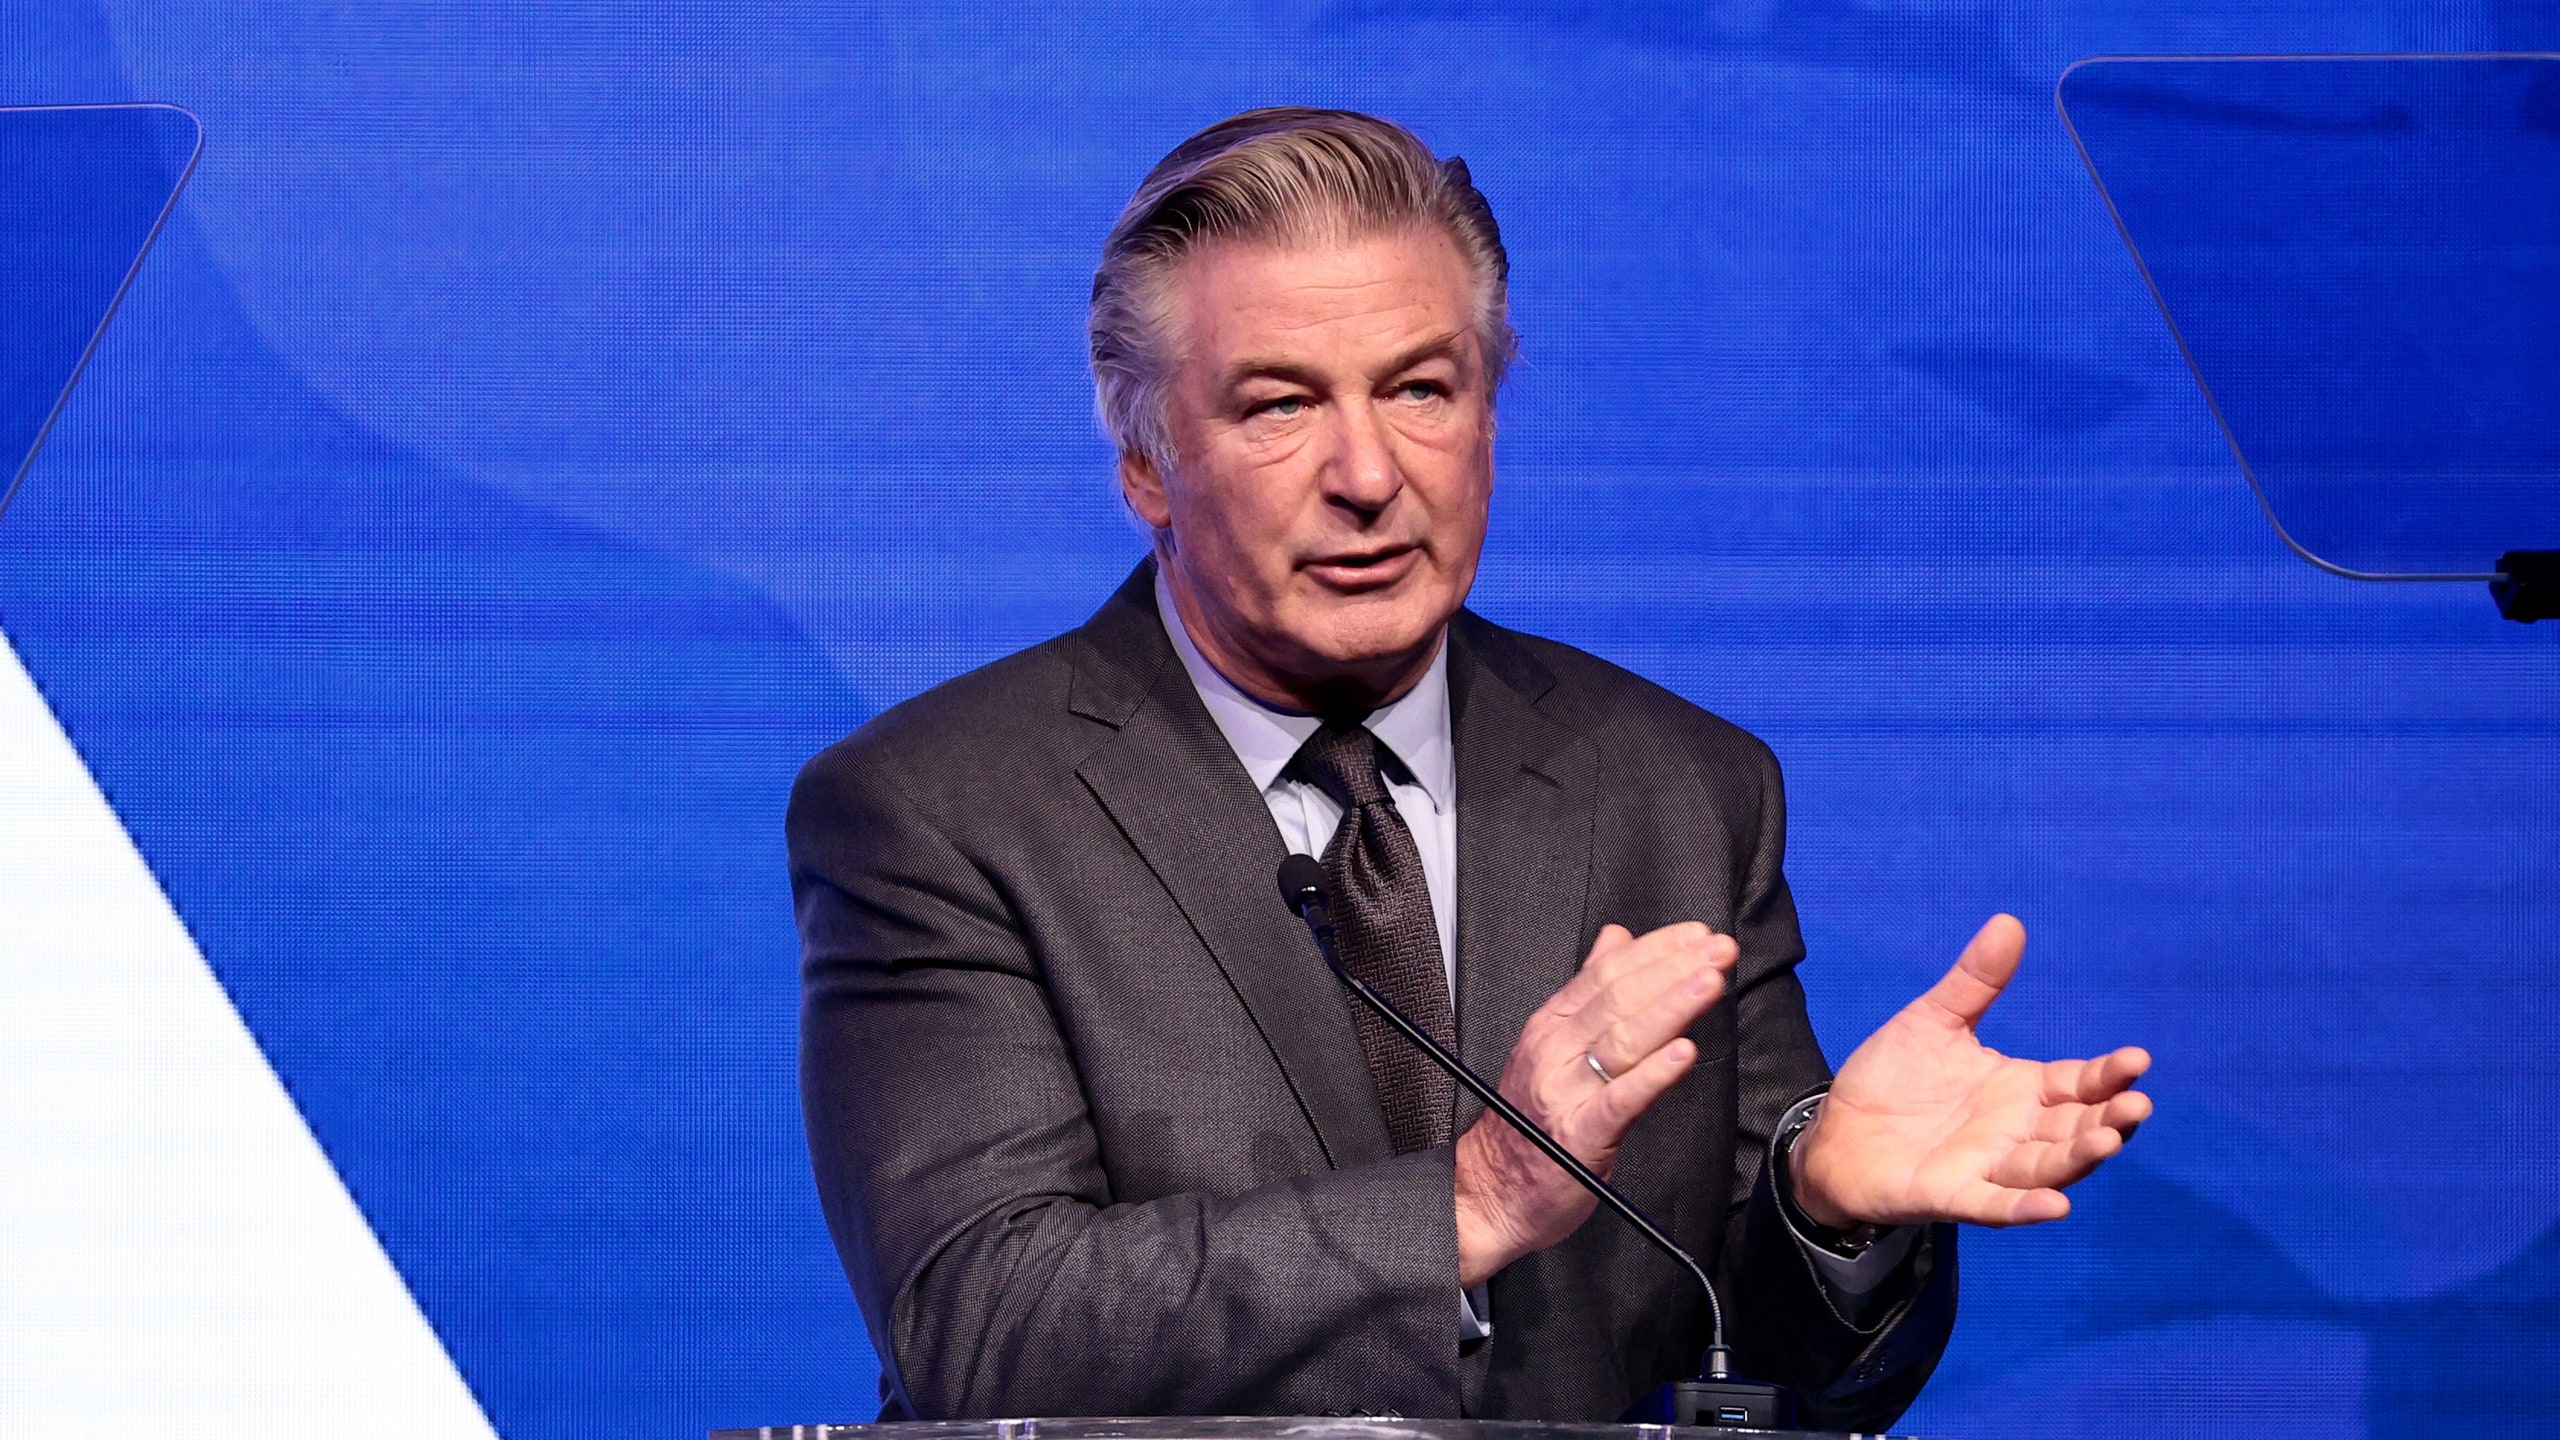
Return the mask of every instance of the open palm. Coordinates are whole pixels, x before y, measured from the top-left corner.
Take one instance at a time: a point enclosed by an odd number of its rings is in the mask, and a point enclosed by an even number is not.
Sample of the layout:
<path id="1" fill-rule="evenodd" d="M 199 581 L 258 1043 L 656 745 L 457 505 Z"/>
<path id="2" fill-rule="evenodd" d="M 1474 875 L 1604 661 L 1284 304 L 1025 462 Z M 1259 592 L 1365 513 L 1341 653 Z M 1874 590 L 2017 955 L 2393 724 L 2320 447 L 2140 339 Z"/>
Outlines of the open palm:
<path id="1" fill-rule="evenodd" d="M 2150 1067 L 2148 1053 L 2130 1046 L 2095 1059 L 2040 1062 L 2006 1056 L 1981 1044 L 1974 1028 L 2017 970 L 2026 937 L 2019 921 L 2002 914 L 1985 923 L 1946 976 L 1867 1039 L 1843 1064 L 1815 1123 L 1800 1139 L 1791 1159 L 1799 1203 L 1814 1219 L 1834 1226 L 1955 1221 L 1997 1226 L 2037 1223 L 2067 1215 L 2071 1202 L 2060 1192 L 2116 1153 L 2152 1110 L 2150 1099 L 2130 1086 Z"/>

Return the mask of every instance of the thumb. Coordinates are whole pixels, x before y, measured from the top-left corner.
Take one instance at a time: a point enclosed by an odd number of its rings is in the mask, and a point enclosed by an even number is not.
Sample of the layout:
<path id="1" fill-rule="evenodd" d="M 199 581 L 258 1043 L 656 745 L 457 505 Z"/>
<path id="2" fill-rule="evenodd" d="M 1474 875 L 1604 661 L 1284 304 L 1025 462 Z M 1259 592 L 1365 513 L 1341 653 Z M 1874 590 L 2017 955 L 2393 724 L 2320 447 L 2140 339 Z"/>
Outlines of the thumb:
<path id="1" fill-rule="evenodd" d="M 2025 947 L 2025 927 L 2014 917 L 2004 913 L 1993 917 L 1978 931 L 1949 972 L 1917 1002 L 1944 1011 L 1969 1029 L 1975 1027 L 2015 974 Z"/>

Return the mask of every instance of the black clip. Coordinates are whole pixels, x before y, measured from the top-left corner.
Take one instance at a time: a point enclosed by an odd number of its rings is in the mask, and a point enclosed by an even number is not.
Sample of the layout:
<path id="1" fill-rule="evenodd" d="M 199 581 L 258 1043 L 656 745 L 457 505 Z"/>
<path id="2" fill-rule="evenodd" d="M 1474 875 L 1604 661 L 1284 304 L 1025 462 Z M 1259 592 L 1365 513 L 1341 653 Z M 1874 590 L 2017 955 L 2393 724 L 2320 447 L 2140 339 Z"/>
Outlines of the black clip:
<path id="1" fill-rule="evenodd" d="M 2511 620 L 2526 623 L 2547 619 L 2560 619 L 2560 550 L 2509 551 L 2498 561 L 2498 574 L 2489 587 L 2502 615 Z"/>

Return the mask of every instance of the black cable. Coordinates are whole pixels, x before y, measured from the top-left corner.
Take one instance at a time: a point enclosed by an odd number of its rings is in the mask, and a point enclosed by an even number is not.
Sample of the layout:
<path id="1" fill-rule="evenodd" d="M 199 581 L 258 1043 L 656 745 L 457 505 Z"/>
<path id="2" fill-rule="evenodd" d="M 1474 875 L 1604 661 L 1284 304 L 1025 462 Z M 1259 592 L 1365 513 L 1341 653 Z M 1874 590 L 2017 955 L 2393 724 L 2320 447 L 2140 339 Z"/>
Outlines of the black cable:
<path id="1" fill-rule="evenodd" d="M 1710 1277 L 1698 1260 L 1636 1206 L 1503 1097 L 1497 1091 L 1342 963 L 1337 949 L 1320 864 L 1307 855 L 1292 855 L 1279 869 L 1282 897 L 1310 930 L 1329 968 L 1353 994 L 1436 1062 L 1449 1075 L 1658 1248 L 1685 1266 L 1697 1281 L 1710 1309 L 1711 1333 L 1701 1378 L 1719 1380 L 1730 1377 L 1730 1361 L 1720 1300 Z"/>

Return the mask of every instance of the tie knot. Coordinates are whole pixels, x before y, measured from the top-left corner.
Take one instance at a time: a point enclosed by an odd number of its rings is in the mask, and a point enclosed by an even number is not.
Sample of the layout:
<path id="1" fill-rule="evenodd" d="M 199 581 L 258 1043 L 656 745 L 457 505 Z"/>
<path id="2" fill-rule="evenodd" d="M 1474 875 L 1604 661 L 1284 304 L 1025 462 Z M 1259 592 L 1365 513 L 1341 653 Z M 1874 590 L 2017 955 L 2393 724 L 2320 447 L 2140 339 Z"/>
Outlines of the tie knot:
<path id="1" fill-rule="evenodd" d="M 1380 752 L 1376 737 L 1359 723 L 1328 722 L 1302 745 L 1284 772 L 1288 776 L 1320 787 L 1348 813 L 1383 800 L 1388 796 L 1380 773 Z"/>

